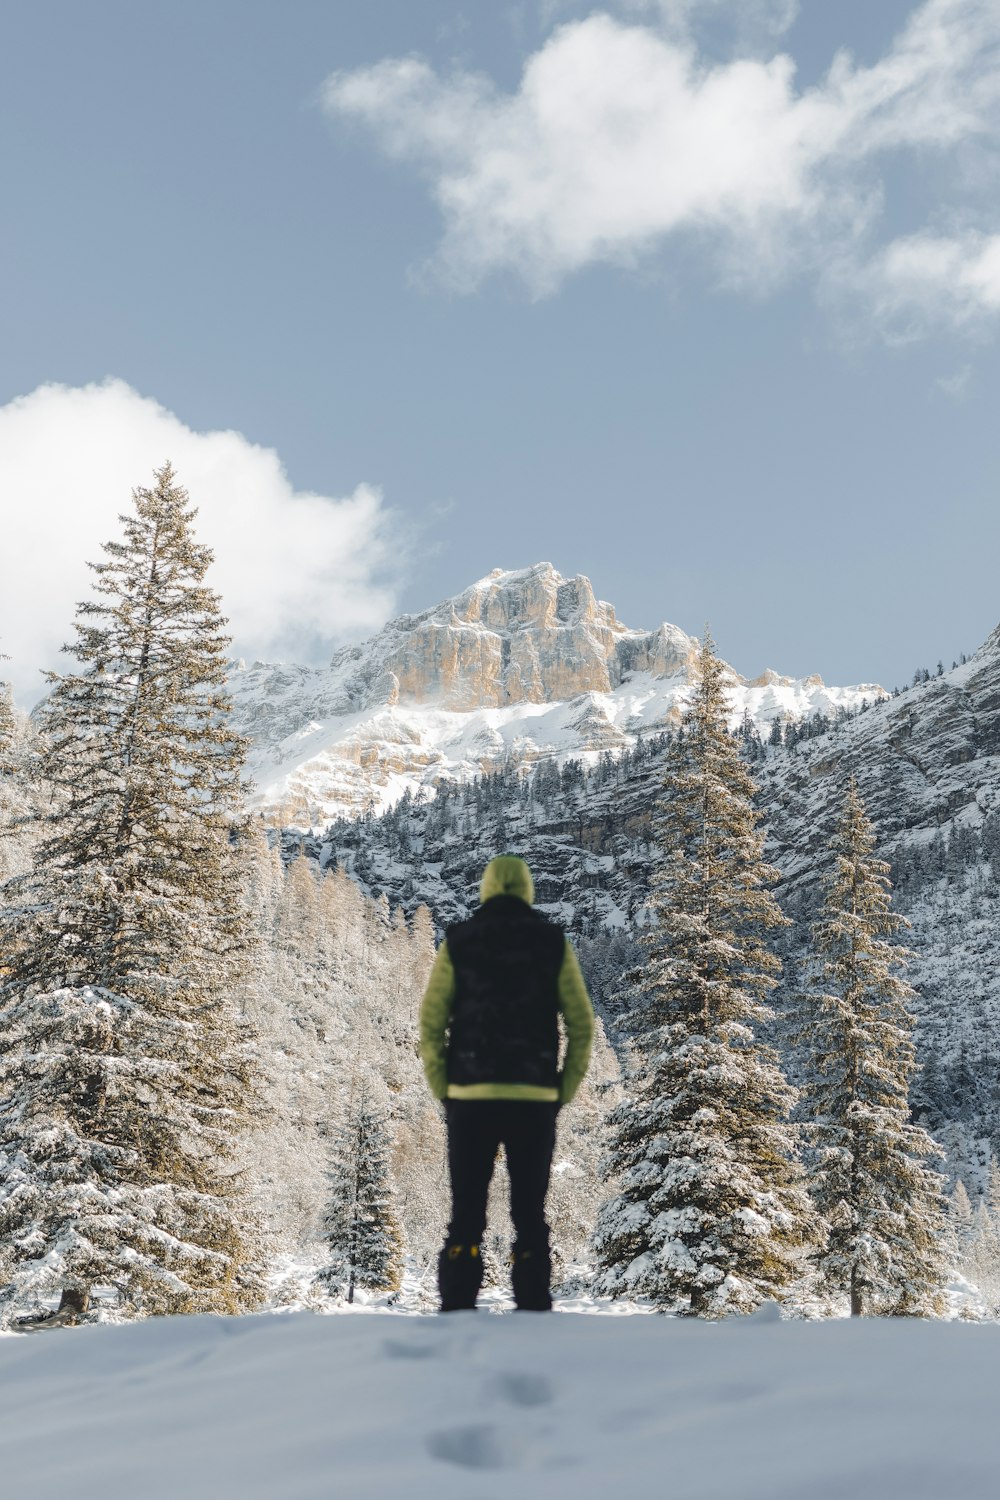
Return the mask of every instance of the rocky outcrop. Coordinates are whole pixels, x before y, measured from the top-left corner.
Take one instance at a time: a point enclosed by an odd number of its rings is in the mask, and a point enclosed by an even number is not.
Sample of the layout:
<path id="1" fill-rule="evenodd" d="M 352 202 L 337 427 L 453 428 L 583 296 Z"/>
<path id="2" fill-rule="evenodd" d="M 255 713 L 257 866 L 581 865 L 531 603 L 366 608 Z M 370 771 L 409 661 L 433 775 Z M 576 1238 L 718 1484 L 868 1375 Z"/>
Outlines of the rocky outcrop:
<path id="1" fill-rule="evenodd" d="M 549 563 L 516 572 L 497 570 L 458 596 L 424 613 L 394 619 L 365 649 L 345 689 L 359 708 L 384 703 L 385 682 L 395 678 L 400 702 L 429 703 L 457 712 L 522 703 L 549 703 L 589 692 L 611 692 L 627 673 L 642 670 L 661 676 L 686 669 L 695 644 L 682 631 L 666 624 L 650 634 L 629 629 L 617 621 L 613 607 L 596 599 L 588 578 L 564 579 Z M 359 648 L 353 647 L 333 658 L 332 669 L 356 659 Z"/>

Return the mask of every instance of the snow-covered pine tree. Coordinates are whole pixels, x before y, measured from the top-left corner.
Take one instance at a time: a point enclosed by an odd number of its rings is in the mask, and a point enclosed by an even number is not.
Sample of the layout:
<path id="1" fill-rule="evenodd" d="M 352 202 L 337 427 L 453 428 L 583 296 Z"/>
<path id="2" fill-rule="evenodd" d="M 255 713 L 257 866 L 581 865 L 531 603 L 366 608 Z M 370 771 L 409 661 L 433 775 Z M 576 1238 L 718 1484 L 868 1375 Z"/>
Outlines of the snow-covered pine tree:
<path id="1" fill-rule="evenodd" d="M 995 1219 L 1000 1220 L 1000 1166 L 995 1155 L 991 1155 L 990 1160 L 986 1192 L 986 1200 L 990 1213 Z"/>
<path id="2" fill-rule="evenodd" d="M 402 1235 L 395 1207 L 390 1165 L 390 1136 L 387 1110 L 378 1098 L 378 1086 L 366 1079 L 355 1086 L 335 1138 L 324 1232 L 329 1258 L 318 1278 L 324 1289 L 352 1304 L 356 1289 L 398 1291 L 402 1275 Z"/>
<path id="3" fill-rule="evenodd" d="M 31 872 L 8 884 L 0 917 L 0 1267 L 7 1307 L 39 1306 L 54 1293 L 69 1316 L 85 1310 L 93 1286 L 112 1287 L 124 1314 L 193 1310 L 233 1311 L 254 1304 L 260 1293 L 254 1226 L 243 1205 L 238 1138 L 255 1107 L 255 1064 L 233 990 L 248 961 L 253 932 L 245 910 L 236 838 L 243 826 L 241 783 L 244 743 L 227 727 L 226 637 L 216 595 L 204 583 L 212 554 L 193 539 L 193 510 L 168 465 L 156 473 L 154 489 L 136 489 L 122 540 L 109 542 L 95 570 L 95 599 L 80 606 L 73 652 L 82 666 L 76 675 L 53 675 L 43 715 L 42 773 L 54 793 Z"/>
<path id="4" fill-rule="evenodd" d="M 22 872 L 30 861 L 31 832 L 29 815 L 34 791 L 29 750 L 31 736 L 29 720 L 15 708 L 12 691 L 8 683 L 0 680 L 0 885 L 13 875 Z M 8 659 L 0 652 L 0 661 Z"/>
<path id="5" fill-rule="evenodd" d="M 331 1115 L 338 1084 L 351 1060 L 345 1038 L 353 1003 L 331 984 L 321 957 L 322 933 L 316 910 L 316 881 L 308 859 L 296 858 L 285 872 L 278 840 L 269 841 L 261 824 L 247 853 L 256 866 L 252 881 L 263 942 L 251 982 L 242 987 L 258 1039 L 267 1105 L 259 1129 L 254 1131 L 243 1153 L 267 1235 L 269 1256 L 279 1278 L 271 1282 L 272 1292 L 284 1305 L 297 1305 L 302 1281 L 294 1269 L 311 1257 L 326 1202 Z M 308 919 L 301 923 L 290 899 L 294 876 L 304 898 Z"/>
<path id="6" fill-rule="evenodd" d="M 780 968 L 765 936 L 784 922 L 770 889 L 778 874 L 764 862 L 752 780 L 729 728 L 725 670 L 707 633 L 699 655 L 697 679 L 681 730 L 668 749 L 653 826 L 657 855 L 644 942 L 647 963 L 628 977 L 632 990 L 626 1024 L 635 1042 L 626 1099 L 610 1116 L 613 1138 L 606 1169 L 619 1180 L 619 1191 L 601 1210 L 595 1237 L 599 1290 L 611 1296 L 648 1296 L 659 1308 L 708 1317 L 751 1311 L 766 1299 L 781 1299 L 802 1273 L 804 1251 L 812 1242 L 816 1222 L 797 1167 L 795 1131 L 786 1121 L 795 1096 L 782 1074 L 775 1054 L 755 1033 L 769 1013 L 764 1003 Z"/>
<path id="7" fill-rule="evenodd" d="M 971 1233 L 973 1227 L 974 1215 L 969 1196 L 962 1179 L 958 1177 L 950 1201 L 949 1216 L 957 1251 L 961 1253 Z"/>
<path id="8" fill-rule="evenodd" d="M 17 719 L 14 706 L 12 690 L 9 683 L 0 679 L 0 776 L 12 776 L 14 769 L 14 754 L 17 735 Z"/>
<path id="9" fill-rule="evenodd" d="M 959 1261 L 959 1268 L 980 1293 L 980 1312 L 991 1320 L 1000 1315 L 1000 1229 L 986 1202 L 981 1201 L 973 1216 L 972 1225 L 965 1238 Z"/>
<path id="10" fill-rule="evenodd" d="M 849 1302 L 851 1315 L 940 1312 L 942 1289 L 947 1279 L 946 1226 L 943 1178 L 926 1164 L 941 1152 L 929 1135 L 910 1121 L 909 1087 L 917 1068 L 913 1038 L 914 1020 L 905 1003 L 915 992 L 899 974 L 908 954 L 892 940 L 907 922 L 892 909 L 889 865 L 875 857 L 875 835 L 853 778 L 831 848 L 834 858 L 821 917 L 812 929 L 816 960 L 802 1034 L 809 1051 L 813 1080 L 805 1090 L 804 1109 L 814 1147 L 809 1173 L 813 1199 L 828 1229 L 828 1240 L 817 1261 L 826 1293 Z"/>

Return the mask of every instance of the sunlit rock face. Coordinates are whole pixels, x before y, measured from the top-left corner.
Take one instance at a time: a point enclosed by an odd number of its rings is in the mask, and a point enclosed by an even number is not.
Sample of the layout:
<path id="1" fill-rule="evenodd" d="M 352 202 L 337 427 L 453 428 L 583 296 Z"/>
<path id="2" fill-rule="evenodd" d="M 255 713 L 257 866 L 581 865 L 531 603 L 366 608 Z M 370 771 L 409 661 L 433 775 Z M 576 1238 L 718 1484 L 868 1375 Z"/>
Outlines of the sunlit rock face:
<path id="1" fill-rule="evenodd" d="M 388 625 L 373 644 L 385 670 L 397 679 L 400 700 L 416 703 L 434 702 L 444 709 L 460 712 L 520 703 L 548 703 L 590 692 L 606 693 L 620 685 L 625 672 L 641 670 L 663 676 L 686 667 L 693 648 L 691 639 L 671 625 L 650 634 L 629 629 L 617 620 L 612 605 L 596 600 L 588 578 L 565 579 L 548 563 L 518 572 L 496 571 L 455 598 L 419 616 L 404 616 Z M 366 707 L 375 702 L 374 690 L 366 695 Z"/>
<path id="2" fill-rule="evenodd" d="M 467 779 L 509 758 L 526 764 L 544 755 L 586 757 L 619 750 L 645 730 L 675 723 L 686 698 L 697 641 L 669 623 L 650 631 L 632 629 L 620 622 L 612 605 L 596 599 L 588 578 L 565 579 L 547 562 L 522 571 L 495 571 L 458 595 L 423 612 L 397 617 L 367 642 L 341 648 L 325 669 L 256 663 L 231 679 L 238 727 L 253 740 L 250 765 L 256 784 L 255 801 L 275 818 L 310 824 L 340 813 L 356 814 L 390 805 L 407 789 L 431 788 L 444 778 Z M 882 694 L 880 688 L 827 689 L 818 678 L 801 683 L 769 671 L 751 685 L 732 674 L 735 723 L 747 709 L 765 727 L 777 716 L 799 717 Z"/>

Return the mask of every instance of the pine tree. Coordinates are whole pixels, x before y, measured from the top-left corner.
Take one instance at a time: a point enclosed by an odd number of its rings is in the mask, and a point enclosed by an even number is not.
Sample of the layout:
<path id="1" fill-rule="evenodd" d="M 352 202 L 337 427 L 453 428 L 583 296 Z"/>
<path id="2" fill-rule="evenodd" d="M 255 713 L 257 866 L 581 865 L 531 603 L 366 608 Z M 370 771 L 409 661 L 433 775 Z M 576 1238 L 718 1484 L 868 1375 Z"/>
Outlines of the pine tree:
<path id="1" fill-rule="evenodd" d="M 276 918 L 276 939 L 281 946 L 306 963 L 313 958 L 320 940 L 320 896 L 315 871 L 308 859 L 300 855 L 288 865 L 279 897 Z"/>
<path id="2" fill-rule="evenodd" d="M 961 1178 L 958 1178 L 951 1196 L 949 1214 L 957 1250 L 961 1252 L 972 1231 L 974 1215 L 968 1193 Z"/>
<path id="3" fill-rule="evenodd" d="M 266 1230 L 268 1258 L 283 1257 L 298 1261 L 303 1241 L 314 1236 L 325 1202 L 328 1143 L 326 1129 L 334 1083 L 330 1072 L 342 1063 L 339 1036 L 332 1038 L 335 1001 L 327 1008 L 307 965 L 294 953 L 281 911 L 286 904 L 287 882 L 278 839 L 269 839 L 264 824 L 257 821 L 243 854 L 261 944 L 251 979 L 241 985 L 241 994 L 250 1013 L 260 1054 L 265 1108 L 260 1122 L 240 1151 L 253 1190 L 258 1216 Z M 279 1290 L 283 1301 L 290 1287 L 287 1279 Z"/>
<path id="4" fill-rule="evenodd" d="M 995 1157 L 991 1154 L 986 1194 L 986 1199 L 990 1213 L 996 1218 L 1000 1220 L 1000 1164 Z"/>
<path id="5" fill-rule="evenodd" d="M 36 790 L 30 764 L 30 744 L 31 734 L 29 720 L 15 708 L 9 683 L 0 681 L 0 885 L 14 875 L 23 871 L 30 862 L 30 810 Z M 0 661 L 8 659 L 0 652 Z"/>
<path id="6" fill-rule="evenodd" d="M 258 1297 L 252 1224 L 242 1222 L 238 1135 L 253 1111 L 255 1066 L 233 991 L 249 960 L 251 937 L 239 869 L 244 743 L 227 727 L 226 637 L 216 595 L 203 583 L 212 555 L 192 537 L 193 510 L 168 465 L 156 473 L 154 488 L 133 491 L 134 512 L 122 517 L 124 538 L 105 544 L 105 559 L 94 566 L 96 598 L 80 606 L 72 652 L 82 666 L 75 675 L 50 675 L 51 693 L 44 707 L 41 773 L 54 793 L 31 873 L 8 884 L 0 917 L 0 1177 L 0 1262 L 6 1305 L 38 1305 L 56 1291 L 69 1312 L 85 1311 L 94 1284 L 112 1285 L 125 1313 L 239 1309 Z"/>
<path id="7" fill-rule="evenodd" d="M 699 656 L 697 684 L 680 733 L 668 748 L 653 829 L 658 857 L 652 880 L 651 921 L 642 933 L 647 964 L 630 976 L 633 988 L 627 1023 L 635 1042 L 629 1098 L 610 1116 L 614 1137 L 606 1168 L 619 1179 L 620 1192 L 601 1210 L 595 1240 L 600 1290 L 613 1296 L 645 1295 L 661 1308 L 710 1317 L 752 1310 L 766 1299 L 781 1299 L 800 1275 L 804 1249 L 813 1233 L 814 1219 L 795 1159 L 795 1134 L 786 1119 L 795 1097 L 779 1069 L 777 1057 L 755 1032 L 770 1015 L 764 1003 L 781 965 L 766 945 L 766 934 L 785 922 L 769 889 L 778 876 L 763 860 L 763 838 L 753 804 L 754 786 L 735 737 L 729 733 L 725 668 L 707 635 Z"/>
<path id="8" fill-rule="evenodd" d="M 822 1281 L 831 1296 L 849 1299 L 851 1315 L 939 1312 L 946 1271 L 943 1180 L 926 1162 L 942 1153 L 925 1131 L 910 1122 L 909 1087 L 915 1073 L 914 1021 L 905 1004 L 914 992 L 899 973 L 908 954 L 891 940 L 907 923 L 892 910 L 889 865 L 874 857 L 875 834 L 853 779 L 848 786 L 842 817 L 831 846 L 835 858 L 821 917 L 812 930 L 817 963 L 804 1026 L 814 1075 L 804 1101 L 816 1150 L 809 1170 L 814 1201 L 828 1228 L 828 1241 L 818 1260 Z"/>
<path id="9" fill-rule="evenodd" d="M 379 1103 L 374 1087 L 367 1079 L 356 1089 L 335 1138 L 328 1205 L 323 1227 L 330 1257 L 318 1279 L 330 1292 L 352 1304 L 357 1288 L 379 1291 L 397 1291 L 402 1281 L 402 1234 L 396 1215 L 390 1167 L 390 1141 L 387 1112 Z"/>
<path id="10" fill-rule="evenodd" d="M 17 736 L 17 720 L 10 683 L 0 680 L 0 777 L 13 775 L 15 767 L 14 755 Z"/>
<path id="11" fill-rule="evenodd" d="M 996 1219 L 984 1201 L 980 1203 L 974 1215 L 971 1229 L 966 1236 L 959 1266 L 980 1293 L 983 1311 L 987 1317 L 995 1319 L 1000 1311 L 1000 1232 Z"/>

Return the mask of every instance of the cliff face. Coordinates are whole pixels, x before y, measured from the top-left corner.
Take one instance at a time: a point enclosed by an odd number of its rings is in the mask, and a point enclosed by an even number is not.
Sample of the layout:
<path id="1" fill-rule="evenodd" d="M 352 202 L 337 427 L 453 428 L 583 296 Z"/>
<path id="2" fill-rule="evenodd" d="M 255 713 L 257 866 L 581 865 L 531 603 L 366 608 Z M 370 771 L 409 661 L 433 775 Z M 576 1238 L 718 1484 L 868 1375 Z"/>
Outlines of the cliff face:
<path id="1" fill-rule="evenodd" d="M 314 823 L 327 817 L 390 805 L 406 789 L 432 786 L 445 777 L 465 779 L 510 757 L 527 761 L 549 754 L 568 756 L 620 749 L 645 729 L 674 720 L 686 692 L 697 642 L 672 624 L 647 632 L 622 625 L 611 605 L 596 599 L 587 578 L 565 579 L 547 562 L 523 571 L 495 571 L 457 596 L 421 613 L 391 620 L 372 640 L 338 650 L 327 669 L 258 664 L 233 676 L 237 726 L 254 741 L 250 767 L 258 788 L 255 800 L 289 822 Z M 778 714 L 796 718 L 882 696 L 878 687 L 826 688 L 817 677 L 798 682 L 769 671 L 750 684 L 733 676 L 736 723 L 746 709 L 766 727 Z"/>
<path id="2" fill-rule="evenodd" d="M 433 702 L 447 711 L 462 712 L 526 703 L 550 703 L 590 692 L 607 693 L 621 684 L 625 673 L 642 669 L 660 677 L 686 668 L 694 645 L 682 631 L 667 625 L 652 634 L 628 629 L 617 620 L 612 605 L 596 600 L 588 578 L 564 579 L 548 562 L 519 572 L 496 571 L 455 598 L 421 614 L 398 617 L 364 647 L 350 647 L 335 656 L 330 667 L 359 663 L 346 687 L 360 708 L 403 701 L 414 704 Z"/>

